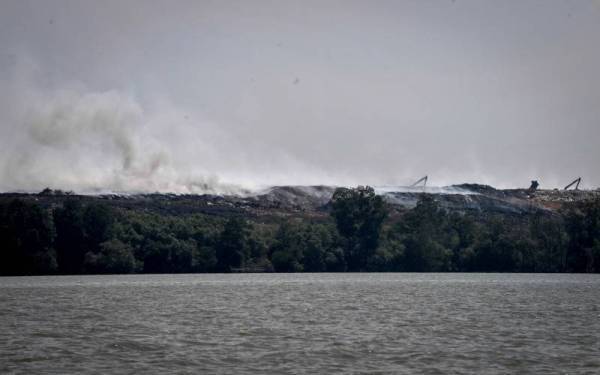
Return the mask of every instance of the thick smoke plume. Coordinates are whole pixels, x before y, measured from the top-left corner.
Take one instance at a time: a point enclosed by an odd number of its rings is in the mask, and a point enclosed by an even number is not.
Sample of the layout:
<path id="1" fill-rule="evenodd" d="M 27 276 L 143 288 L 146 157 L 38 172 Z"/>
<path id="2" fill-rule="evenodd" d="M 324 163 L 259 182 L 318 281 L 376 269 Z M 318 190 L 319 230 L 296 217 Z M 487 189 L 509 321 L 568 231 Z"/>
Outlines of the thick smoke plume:
<path id="1" fill-rule="evenodd" d="M 49 187 L 86 193 L 101 192 L 140 192 L 167 191 L 181 193 L 204 193 L 233 192 L 239 189 L 232 183 L 222 183 L 210 169 L 197 164 L 192 167 L 189 160 L 212 162 L 217 151 L 205 142 L 205 138 L 218 138 L 215 129 L 210 130 L 208 126 L 186 125 L 186 115 L 165 106 L 157 112 L 148 111 L 131 95 L 116 91 L 90 92 L 76 88 L 47 91 L 21 81 L 11 83 L 13 97 L 3 102 L 5 106 L 1 129 L 3 157 L 0 161 L 0 191 L 34 191 Z"/>
<path id="2" fill-rule="evenodd" d="M 292 167 L 298 177 L 301 172 L 307 174 L 305 166 L 281 151 L 271 150 L 272 159 L 253 156 L 251 150 L 263 148 L 260 144 L 251 140 L 242 141 L 220 130 L 197 114 L 179 110 L 167 101 L 157 101 L 143 105 L 131 94 L 117 91 L 93 92 L 77 86 L 58 90 L 45 90 L 34 84 L 30 74 L 22 75 L 16 74 L 6 81 L 12 95 L 4 95 L 0 131 L 4 156 L 0 161 L 0 191 L 39 191 L 47 187 L 84 193 L 125 193 L 148 192 L 242 194 L 273 184 L 286 184 L 294 173 L 278 173 L 284 165 Z M 315 183 L 317 178 L 327 178 L 316 171 L 310 179 L 297 179 Z"/>

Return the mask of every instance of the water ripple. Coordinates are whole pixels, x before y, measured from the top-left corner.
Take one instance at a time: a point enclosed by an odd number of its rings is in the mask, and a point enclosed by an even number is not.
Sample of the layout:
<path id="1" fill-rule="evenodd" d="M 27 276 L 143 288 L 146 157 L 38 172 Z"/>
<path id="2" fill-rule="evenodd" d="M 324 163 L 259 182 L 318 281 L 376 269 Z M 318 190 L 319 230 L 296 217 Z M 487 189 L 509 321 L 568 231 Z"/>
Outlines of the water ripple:
<path id="1" fill-rule="evenodd" d="M 30 374 L 165 373 L 195 374 L 200 373 L 350 373 L 445 374 L 564 373 L 575 374 L 600 373 L 600 275 L 448 274 L 264 274 L 260 275 L 161 275 L 34 277 L 0 278 L 0 373 Z"/>

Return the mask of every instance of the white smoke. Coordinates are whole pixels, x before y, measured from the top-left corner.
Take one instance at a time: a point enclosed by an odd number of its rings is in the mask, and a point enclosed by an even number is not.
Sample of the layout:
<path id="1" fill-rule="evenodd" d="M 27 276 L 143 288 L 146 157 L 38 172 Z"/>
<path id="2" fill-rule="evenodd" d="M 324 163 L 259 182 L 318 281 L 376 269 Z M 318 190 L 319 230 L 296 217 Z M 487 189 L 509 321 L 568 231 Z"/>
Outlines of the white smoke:
<path id="1" fill-rule="evenodd" d="M 21 72 L 0 80 L 6 89 L 0 95 L 0 144 L 4 154 L 0 161 L 0 191 L 20 191 L 37 192 L 47 187 L 81 193 L 106 193 L 165 192 L 180 193 L 243 194 L 267 185 L 285 184 L 292 180 L 304 183 L 328 182 L 327 178 L 286 154 L 283 150 L 274 149 L 269 152 L 255 139 L 238 139 L 225 132 L 196 112 L 184 111 L 164 99 L 144 102 L 131 93 L 115 90 L 98 92 L 76 85 L 58 89 L 46 89 L 37 84 L 31 67 L 21 68 Z"/>
<path id="2" fill-rule="evenodd" d="M 206 122 L 199 121 L 189 124 L 189 116 L 164 103 L 149 109 L 144 107 L 134 95 L 118 91 L 92 92 L 80 87 L 56 90 L 45 90 L 32 83 L 31 74 L 15 74 L 9 79 L 1 80 L 5 88 L 0 97 L 0 133 L 3 156 L 0 160 L 0 191 L 38 191 L 46 187 L 85 193 L 106 192 L 143 192 L 166 191 L 180 193 L 233 193 L 241 189 L 233 183 L 221 182 L 212 169 L 204 166 L 213 163 L 221 153 L 209 142 L 224 138 L 215 127 Z"/>

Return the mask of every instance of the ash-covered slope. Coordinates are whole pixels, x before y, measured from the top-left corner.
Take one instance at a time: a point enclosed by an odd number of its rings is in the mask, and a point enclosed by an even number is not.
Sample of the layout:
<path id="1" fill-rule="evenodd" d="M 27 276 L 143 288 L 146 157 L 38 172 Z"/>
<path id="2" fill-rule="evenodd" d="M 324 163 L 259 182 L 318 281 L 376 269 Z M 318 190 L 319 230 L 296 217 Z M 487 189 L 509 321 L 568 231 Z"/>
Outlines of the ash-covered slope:
<path id="1" fill-rule="evenodd" d="M 526 189 L 512 189 L 500 190 L 487 185 L 471 184 L 464 184 L 445 187 L 429 187 L 425 189 L 410 187 L 375 187 L 376 192 L 384 197 L 389 204 L 400 209 L 409 209 L 415 207 L 421 194 L 432 194 L 441 205 L 451 211 L 469 211 L 496 212 L 510 214 L 517 214 L 535 211 L 542 211 L 551 212 L 558 209 L 565 203 L 600 198 L 600 190 L 573 190 L 569 191 L 549 190 L 539 190 L 532 193 Z M 261 194 L 247 197 L 246 201 L 254 201 L 260 207 L 280 208 L 304 211 L 325 210 L 336 188 L 331 186 L 280 186 L 271 188 Z"/>
<path id="2" fill-rule="evenodd" d="M 261 216 L 301 215 L 324 216 L 328 213 L 330 200 L 335 191 L 336 186 L 274 186 L 258 192 L 242 195 L 215 195 L 142 194 L 111 194 L 94 196 L 69 194 L 47 190 L 38 194 L 0 193 L 0 201 L 6 201 L 17 197 L 22 199 L 35 201 L 45 206 L 59 206 L 66 199 L 78 199 L 89 202 L 98 200 L 113 206 L 129 209 L 141 210 L 171 215 L 199 213 L 222 216 L 238 215 Z M 500 190 L 486 185 L 468 184 L 444 187 L 411 188 L 403 187 L 375 187 L 376 192 L 384 197 L 390 205 L 400 211 L 413 208 L 422 194 L 432 194 L 442 206 L 451 211 L 468 212 L 493 212 L 507 214 L 521 214 L 531 212 L 544 212 L 549 214 L 561 208 L 565 203 L 600 198 L 600 190 L 572 190 L 568 191 L 550 190 L 539 190 L 532 192 L 525 189 L 516 189 Z"/>

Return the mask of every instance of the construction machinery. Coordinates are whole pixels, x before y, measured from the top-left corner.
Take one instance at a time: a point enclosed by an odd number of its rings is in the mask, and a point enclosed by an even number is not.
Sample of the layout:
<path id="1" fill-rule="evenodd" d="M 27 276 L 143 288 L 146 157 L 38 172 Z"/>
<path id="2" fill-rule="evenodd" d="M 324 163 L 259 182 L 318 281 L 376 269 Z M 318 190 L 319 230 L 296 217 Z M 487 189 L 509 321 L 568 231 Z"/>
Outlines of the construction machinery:
<path id="1" fill-rule="evenodd" d="M 579 190 L 578 188 L 581 181 L 581 177 L 579 177 L 576 179 L 566 186 L 565 186 L 564 190 L 567 190 L 574 185 L 575 185 L 574 190 Z"/>
<path id="2" fill-rule="evenodd" d="M 538 181 L 537 180 L 533 180 L 532 179 L 531 184 L 528 190 L 531 193 L 535 192 L 537 189 L 539 185 Z"/>
<path id="3" fill-rule="evenodd" d="M 414 187 L 418 185 L 422 182 L 423 184 L 423 191 L 425 191 L 426 186 L 428 178 L 428 176 L 426 175 L 418 180 L 414 183 L 410 185 L 410 187 Z"/>

